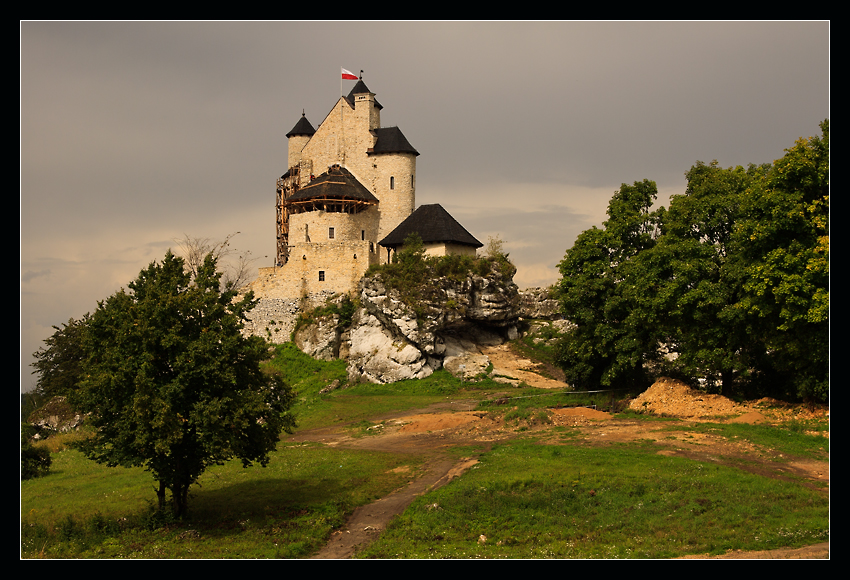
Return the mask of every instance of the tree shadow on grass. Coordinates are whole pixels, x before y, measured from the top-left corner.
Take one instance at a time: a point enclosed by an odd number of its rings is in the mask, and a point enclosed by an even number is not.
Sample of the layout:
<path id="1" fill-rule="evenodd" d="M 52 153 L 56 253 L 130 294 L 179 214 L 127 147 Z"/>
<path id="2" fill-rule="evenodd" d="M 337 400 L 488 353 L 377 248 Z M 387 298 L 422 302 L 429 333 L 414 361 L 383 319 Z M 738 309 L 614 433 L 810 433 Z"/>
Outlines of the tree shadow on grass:
<path id="1" fill-rule="evenodd" d="M 258 479 L 208 490 L 194 486 L 190 501 L 190 513 L 192 520 L 213 523 L 227 520 L 261 516 L 265 518 L 283 519 L 309 511 L 324 512 L 344 511 L 353 508 L 352 482 L 350 478 L 323 477 L 315 479 L 288 479 L 284 478 Z"/>

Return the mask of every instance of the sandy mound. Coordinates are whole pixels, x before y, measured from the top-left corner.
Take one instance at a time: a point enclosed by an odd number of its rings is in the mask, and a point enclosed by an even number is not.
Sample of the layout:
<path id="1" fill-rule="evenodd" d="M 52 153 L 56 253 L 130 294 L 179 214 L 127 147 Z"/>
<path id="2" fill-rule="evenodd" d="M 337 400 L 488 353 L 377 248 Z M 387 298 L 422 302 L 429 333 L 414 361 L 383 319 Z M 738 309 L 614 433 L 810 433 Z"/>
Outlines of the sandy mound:
<path id="1" fill-rule="evenodd" d="M 640 395 L 630 403 L 630 408 L 637 411 L 647 411 L 652 413 L 691 418 L 700 417 L 712 417 L 736 414 L 747 411 L 728 398 L 718 395 L 707 394 L 691 388 L 680 381 L 664 377 L 658 380 L 646 391 Z"/>
<path id="2" fill-rule="evenodd" d="M 558 416 L 579 417 L 590 419 L 603 420 L 612 419 L 612 415 L 606 412 L 584 407 L 575 407 L 571 408 L 562 408 L 548 409 L 551 413 Z"/>
<path id="3" fill-rule="evenodd" d="M 392 423 L 400 425 L 399 432 L 430 432 L 456 428 L 481 421 L 483 414 L 474 412 L 459 412 L 455 413 L 425 414 L 407 416 Z"/>

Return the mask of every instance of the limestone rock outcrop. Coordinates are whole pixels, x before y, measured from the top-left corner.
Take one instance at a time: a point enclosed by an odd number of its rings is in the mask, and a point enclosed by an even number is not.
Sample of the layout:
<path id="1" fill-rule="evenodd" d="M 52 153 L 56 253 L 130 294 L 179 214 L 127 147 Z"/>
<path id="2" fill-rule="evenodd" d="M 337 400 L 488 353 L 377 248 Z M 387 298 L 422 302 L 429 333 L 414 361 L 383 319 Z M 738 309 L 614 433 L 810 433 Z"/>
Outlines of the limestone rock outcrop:
<path id="1" fill-rule="evenodd" d="M 516 336 L 516 327 L 519 317 L 519 296 L 517 288 L 512 282 L 505 282 L 498 277 L 471 274 L 464 279 L 441 278 L 430 282 L 415 306 L 404 302 L 397 291 L 386 288 L 379 277 L 363 278 L 359 290 L 360 311 L 347 338 L 350 345 L 347 354 L 350 380 L 367 380 L 373 382 L 393 382 L 407 378 L 424 378 L 445 364 L 451 365 L 453 358 L 479 354 L 477 344 L 500 344 L 505 340 Z"/>
<path id="2" fill-rule="evenodd" d="M 554 292 L 552 288 L 536 288 L 529 288 L 520 291 L 520 304 L 521 314 L 523 318 L 537 319 L 558 320 L 564 318 L 560 308 L 560 303 L 554 296 Z"/>
<path id="3" fill-rule="evenodd" d="M 463 366 L 463 374 L 467 375 L 475 369 L 487 367 L 482 358 L 475 363 L 456 361 L 457 357 L 480 355 L 478 345 L 497 345 L 517 336 L 516 326 L 520 317 L 520 298 L 516 285 L 493 272 L 491 276 L 470 275 L 460 280 L 446 277 L 428 281 L 427 287 L 412 305 L 404 301 L 397 290 L 386 287 L 379 275 L 361 279 L 356 300 L 358 307 L 348 328 L 341 329 L 336 319 L 329 315 L 295 332 L 294 340 L 300 349 L 316 358 L 345 358 L 348 362 L 349 380 L 388 383 L 406 379 L 424 378 L 445 365 L 452 367 Z"/>

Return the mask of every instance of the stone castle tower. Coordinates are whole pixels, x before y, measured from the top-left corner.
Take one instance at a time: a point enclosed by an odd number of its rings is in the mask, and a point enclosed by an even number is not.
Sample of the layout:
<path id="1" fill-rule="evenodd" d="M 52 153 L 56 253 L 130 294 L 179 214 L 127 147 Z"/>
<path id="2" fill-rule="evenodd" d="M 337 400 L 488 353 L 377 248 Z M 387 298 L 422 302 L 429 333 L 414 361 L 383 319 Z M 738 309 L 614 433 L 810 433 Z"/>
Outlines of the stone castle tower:
<path id="1" fill-rule="evenodd" d="M 288 134 L 288 170 L 278 182 L 278 241 L 277 264 L 282 265 L 289 261 L 289 254 L 299 242 L 319 243 L 323 240 L 370 242 L 373 252 L 377 253 L 377 243 L 413 212 L 415 204 L 416 151 L 397 127 L 381 128 L 380 113 L 382 108 L 361 78 L 346 97 L 341 97 L 315 132 L 304 115 Z"/>
<path id="2" fill-rule="evenodd" d="M 360 77 L 347 96 L 341 97 L 316 130 L 303 114 L 288 134 L 287 170 L 277 181 L 277 242 L 275 266 L 261 269 L 251 288 L 257 297 L 290 300 L 307 298 L 318 303 L 331 294 L 351 293 L 370 265 L 385 263 L 391 258 L 391 252 L 400 245 L 398 228 L 409 230 L 415 207 L 416 158 L 419 154 L 398 128 L 380 126 L 381 105 Z M 425 241 L 445 252 L 460 248 L 473 254 L 480 244 L 440 208 L 439 218 L 454 222 L 451 228 L 428 226 L 437 237 L 429 242 L 424 231 L 420 233 Z M 467 234 L 462 240 L 448 240 L 443 232 L 459 229 Z M 385 244 L 382 252 L 380 244 L 385 240 L 396 240 Z"/>

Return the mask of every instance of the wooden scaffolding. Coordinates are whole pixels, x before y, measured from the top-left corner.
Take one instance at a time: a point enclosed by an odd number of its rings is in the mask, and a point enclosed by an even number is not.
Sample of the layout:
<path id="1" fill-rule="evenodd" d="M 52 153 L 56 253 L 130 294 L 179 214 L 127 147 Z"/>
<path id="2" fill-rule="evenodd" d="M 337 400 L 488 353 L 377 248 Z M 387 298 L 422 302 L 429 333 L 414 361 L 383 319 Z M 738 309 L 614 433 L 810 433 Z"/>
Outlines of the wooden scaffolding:
<path id="1" fill-rule="evenodd" d="M 282 266 L 287 263 L 289 254 L 289 205 L 285 202 L 295 194 L 299 187 L 300 181 L 299 177 L 300 167 L 297 165 L 290 168 L 289 171 L 277 180 L 276 199 L 276 237 L 277 245 L 275 262 L 277 266 Z"/>

